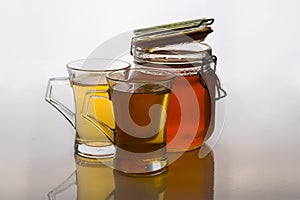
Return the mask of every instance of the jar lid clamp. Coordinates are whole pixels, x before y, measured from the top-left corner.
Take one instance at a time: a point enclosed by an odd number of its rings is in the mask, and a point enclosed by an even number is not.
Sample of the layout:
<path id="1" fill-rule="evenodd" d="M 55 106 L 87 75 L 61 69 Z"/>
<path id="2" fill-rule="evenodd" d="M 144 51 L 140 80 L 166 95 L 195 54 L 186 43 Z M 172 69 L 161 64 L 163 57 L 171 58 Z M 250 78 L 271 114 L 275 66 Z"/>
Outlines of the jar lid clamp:
<path id="1" fill-rule="evenodd" d="M 219 100 L 227 96 L 227 93 L 221 86 L 220 80 L 216 74 L 216 71 L 217 57 L 214 55 L 208 59 L 208 64 L 211 66 L 205 69 L 203 67 L 198 73 L 199 81 L 203 87 L 207 88 L 209 93 L 212 100 L 215 101 Z"/>
<path id="2" fill-rule="evenodd" d="M 217 57 L 213 55 L 211 47 L 203 42 L 209 33 L 214 32 L 210 26 L 214 22 L 214 18 L 202 18 L 200 19 L 172 23 L 134 30 L 134 37 L 132 38 L 130 51 L 135 60 L 136 64 L 168 70 L 174 73 L 178 76 L 194 75 L 198 75 L 200 84 L 208 90 L 211 100 L 216 101 L 227 96 L 227 92 L 222 87 L 219 79 L 216 73 L 216 69 Z"/>

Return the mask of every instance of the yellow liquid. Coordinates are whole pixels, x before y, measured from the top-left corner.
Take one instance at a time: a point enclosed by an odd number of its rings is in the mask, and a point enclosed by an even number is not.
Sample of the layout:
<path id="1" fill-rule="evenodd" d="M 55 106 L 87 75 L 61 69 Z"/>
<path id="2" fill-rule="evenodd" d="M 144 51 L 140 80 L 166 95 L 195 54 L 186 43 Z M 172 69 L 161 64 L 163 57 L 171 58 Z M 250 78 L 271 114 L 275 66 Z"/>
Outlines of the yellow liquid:
<path id="1" fill-rule="evenodd" d="M 75 157 L 76 163 L 77 185 L 77 200 L 95 200 L 108 199 L 112 199 L 115 186 L 114 181 L 113 169 L 109 167 L 97 160 L 87 159 L 82 158 L 76 155 Z M 106 162 L 108 161 L 103 161 Z"/>
<path id="2" fill-rule="evenodd" d="M 107 84 L 95 84 L 103 81 L 99 75 L 80 75 L 74 79 L 71 83 L 74 91 L 75 102 L 76 106 L 76 125 L 77 137 L 76 139 L 78 143 L 82 143 L 91 146 L 106 146 L 111 145 L 111 142 L 91 123 L 86 119 L 81 116 L 82 109 L 85 109 L 86 105 L 83 105 L 84 99 L 86 92 L 96 90 L 105 90 L 109 89 Z M 107 99 L 94 98 L 90 100 L 88 113 L 92 116 L 108 125 L 109 127 L 114 128 L 114 118 L 112 108 L 112 104 L 108 97 L 108 93 L 104 92 L 101 96 L 106 97 Z M 99 93 L 96 94 L 99 96 Z"/>

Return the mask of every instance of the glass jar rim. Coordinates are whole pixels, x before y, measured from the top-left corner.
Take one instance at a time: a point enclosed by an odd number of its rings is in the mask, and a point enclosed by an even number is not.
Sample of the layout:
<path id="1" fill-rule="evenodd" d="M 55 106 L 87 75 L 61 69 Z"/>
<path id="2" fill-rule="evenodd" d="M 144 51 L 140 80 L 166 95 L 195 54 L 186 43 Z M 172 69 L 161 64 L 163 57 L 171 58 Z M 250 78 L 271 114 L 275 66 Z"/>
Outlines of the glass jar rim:
<path id="1" fill-rule="evenodd" d="M 196 74 L 201 70 L 208 67 L 207 65 L 207 61 L 212 55 L 212 49 L 209 44 L 197 42 L 193 42 L 194 43 L 172 45 L 163 47 L 155 48 L 149 50 L 134 48 L 132 53 L 134 58 L 135 64 L 139 65 L 139 67 L 147 67 L 155 69 L 161 69 L 169 71 L 177 75 L 185 76 L 186 75 L 192 75 Z"/>
<path id="2" fill-rule="evenodd" d="M 136 47 L 132 48 L 132 53 L 135 60 L 146 61 L 150 63 L 165 64 L 172 64 L 188 62 L 198 61 L 206 58 L 211 56 L 212 54 L 212 49 L 207 43 L 191 42 L 193 43 L 179 44 L 162 47 L 160 47 L 149 49 L 143 49 Z"/>

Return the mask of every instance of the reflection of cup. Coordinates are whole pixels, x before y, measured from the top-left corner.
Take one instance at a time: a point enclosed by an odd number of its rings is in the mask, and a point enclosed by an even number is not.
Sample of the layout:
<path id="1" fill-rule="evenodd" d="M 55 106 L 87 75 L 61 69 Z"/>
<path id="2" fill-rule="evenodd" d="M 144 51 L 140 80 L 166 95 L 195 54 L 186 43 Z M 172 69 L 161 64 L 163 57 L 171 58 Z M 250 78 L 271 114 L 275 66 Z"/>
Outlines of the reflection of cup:
<path id="1" fill-rule="evenodd" d="M 169 165 L 167 172 L 156 176 L 138 177 L 127 176 L 115 170 L 114 172 L 115 188 L 115 199 L 134 200 L 145 199 L 154 200 L 167 199 L 165 200 L 184 199 L 194 199 L 213 200 L 214 182 L 214 159 L 212 149 L 211 151 L 207 145 L 203 145 L 200 149 L 210 152 L 203 158 L 199 159 L 199 149 L 182 153 L 170 153 L 168 154 L 170 162 L 175 161 Z"/>
<path id="2" fill-rule="evenodd" d="M 163 173 L 156 176 L 142 176 L 144 177 L 136 176 L 128 176 L 115 170 L 114 172 L 115 188 L 115 199 L 118 200 L 118 199 L 123 200 L 162 200 L 166 199 L 165 196 L 165 191 L 167 180 L 168 173 Z"/>
<path id="3" fill-rule="evenodd" d="M 74 199 L 74 196 L 77 196 L 76 200 L 93 200 L 108 199 L 106 200 L 114 199 L 114 187 L 115 189 L 113 174 L 113 168 L 108 167 L 112 161 L 112 158 L 96 159 L 86 158 L 79 156 L 76 154 L 74 155 L 76 166 L 76 170 L 66 179 L 60 184 L 48 193 L 48 200 L 70 199 Z M 74 194 L 74 190 L 69 189 L 74 185 L 77 186 L 77 195 Z"/>
<path id="4" fill-rule="evenodd" d="M 114 149 L 113 147 L 107 138 L 100 134 L 98 130 L 84 119 L 80 114 L 82 109 L 84 96 L 87 91 L 94 90 L 100 90 L 107 89 L 108 87 L 105 77 L 105 75 L 109 72 L 130 67 L 130 64 L 119 60 L 101 59 L 88 59 L 84 60 L 80 60 L 68 63 L 67 66 L 69 77 L 59 78 L 53 78 L 49 80 L 46 97 L 46 101 L 48 102 L 64 115 L 68 121 L 72 124 L 76 131 L 75 152 L 85 157 L 108 157 L 114 155 Z M 75 113 L 69 109 L 63 104 L 55 98 L 55 87 L 64 85 L 72 87 L 75 101 Z M 107 124 L 112 127 L 114 126 L 114 122 L 111 104 L 106 101 L 97 101 L 97 104 L 94 104 L 95 108 L 95 115 Z M 98 110 L 106 111 L 97 113 Z"/>
<path id="5" fill-rule="evenodd" d="M 105 135 L 109 131 L 111 131 L 108 137 L 112 140 L 116 147 L 116 153 L 114 161 L 114 168 L 125 173 L 141 174 L 157 172 L 162 170 L 167 166 L 166 143 L 165 126 L 167 110 L 171 88 L 174 77 L 173 73 L 156 70 L 133 69 L 113 71 L 107 75 L 107 81 L 109 85 L 109 90 L 105 91 L 92 91 L 87 93 L 86 102 L 86 110 L 83 110 L 83 116 L 98 127 Z M 91 107 L 90 101 L 97 99 L 104 99 L 103 94 L 109 93 L 109 98 L 105 98 L 112 101 L 115 119 L 115 129 L 110 129 L 104 121 L 94 116 L 90 113 Z"/>
<path id="6" fill-rule="evenodd" d="M 93 159 L 83 158 L 79 156 L 75 155 L 76 168 L 77 182 L 77 200 L 91 200 L 110 199 L 114 194 L 114 187 L 113 169 L 107 166 L 113 159 Z"/>

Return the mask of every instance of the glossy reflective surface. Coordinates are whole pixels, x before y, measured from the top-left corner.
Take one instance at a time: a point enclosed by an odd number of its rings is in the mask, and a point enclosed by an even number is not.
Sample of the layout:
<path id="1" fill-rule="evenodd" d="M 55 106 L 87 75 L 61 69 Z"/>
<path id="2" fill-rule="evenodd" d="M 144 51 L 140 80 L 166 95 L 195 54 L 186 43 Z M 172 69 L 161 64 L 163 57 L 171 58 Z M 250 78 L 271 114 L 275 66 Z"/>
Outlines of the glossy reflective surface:
<path id="1" fill-rule="evenodd" d="M 49 199 L 65 199 L 66 197 L 77 196 L 77 200 L 90 199 L 147 199 L 151 200 L 156 199 L 213 199 L 214 193 L 214 160 L 213 151 L 211 151 L 203 158 L 199 158 L 199 150 L 195 150 L 184 154 L 170 165 L 167 172 L 154 176 L 143 177 L 139 176 L 129 176 L 114 170 L 110 168 L 112 161 L 111 159 L 101 160 L 94 160 L 88 159 L 75 155 L 76 170 L 52 190 L 48 193 Z M 179 155 L 172 152 L 169 156 L 169 160 L 175 160 Z M 72 188 L 75 187 L 76 191 Z"/>

